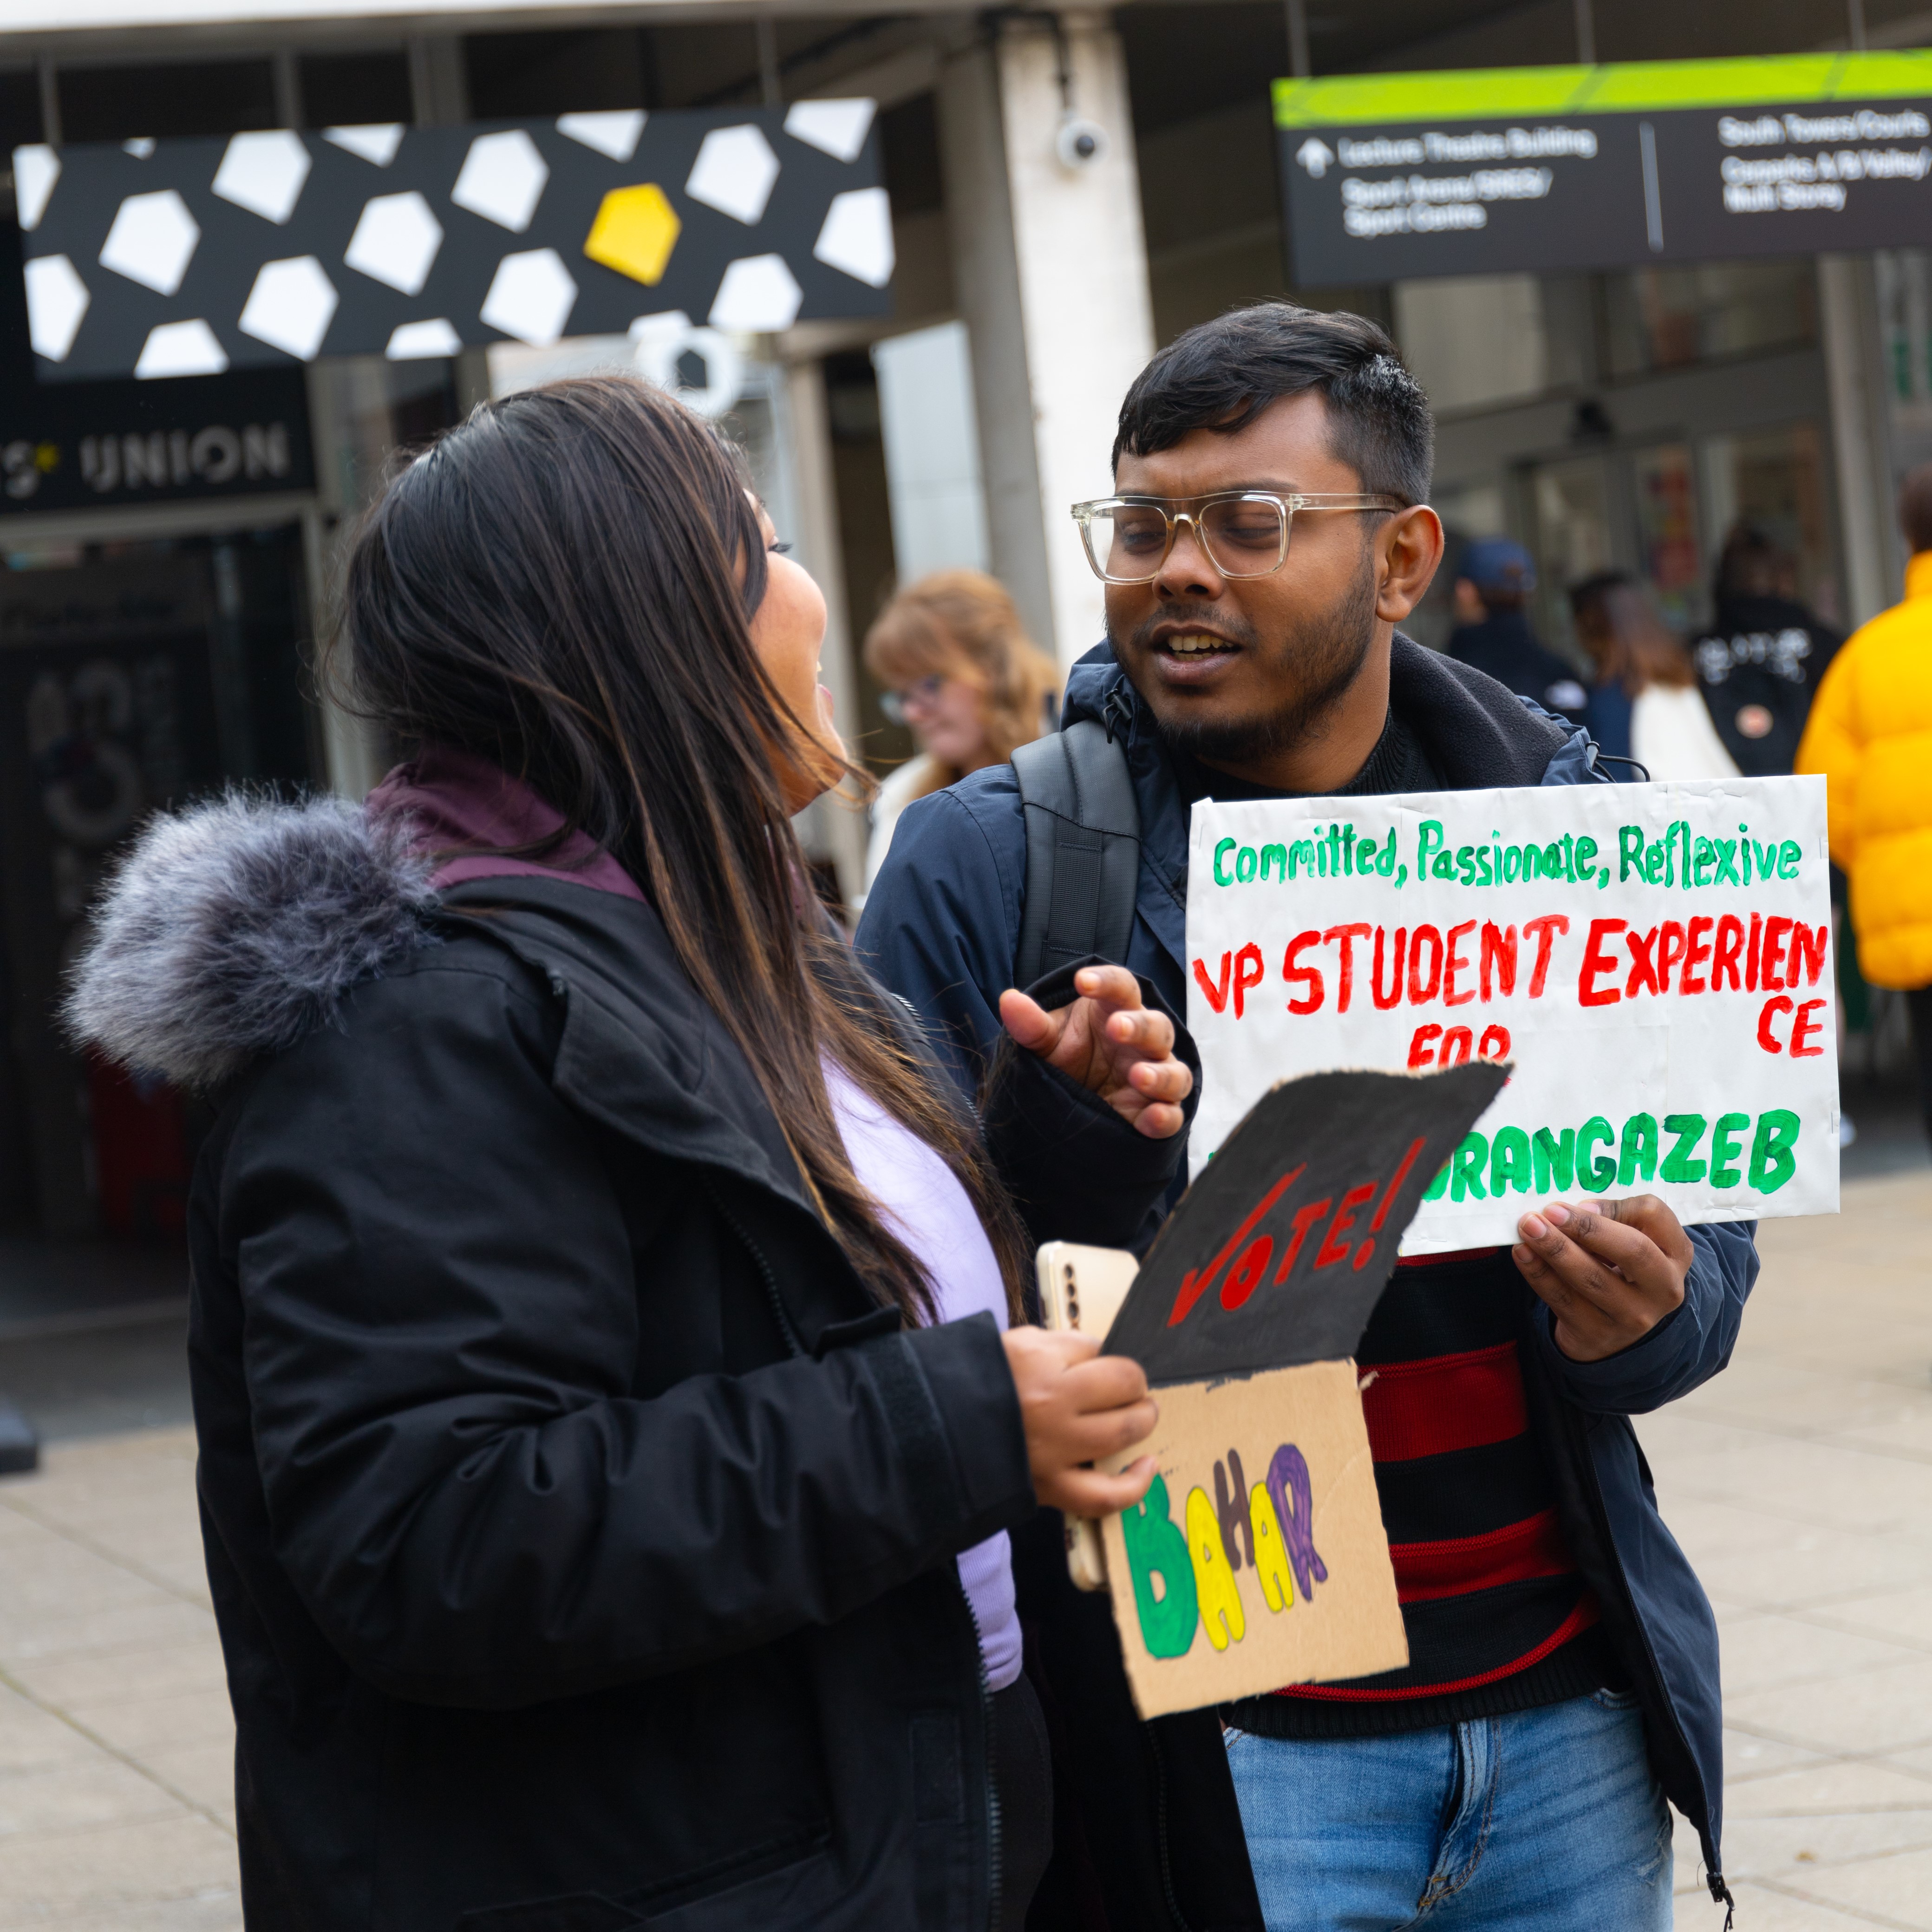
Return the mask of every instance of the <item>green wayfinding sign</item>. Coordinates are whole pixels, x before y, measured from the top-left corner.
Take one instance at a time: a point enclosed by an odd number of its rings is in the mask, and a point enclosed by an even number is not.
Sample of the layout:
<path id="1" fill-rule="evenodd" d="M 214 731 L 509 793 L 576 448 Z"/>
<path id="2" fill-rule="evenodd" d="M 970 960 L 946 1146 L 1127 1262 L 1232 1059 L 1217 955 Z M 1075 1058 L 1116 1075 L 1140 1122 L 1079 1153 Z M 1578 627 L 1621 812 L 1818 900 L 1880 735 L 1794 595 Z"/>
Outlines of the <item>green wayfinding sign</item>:
<path id="1" fill-rule="evenodd" d="M 1339 76 L 1275 82 L 1274 105 L 1294 280 L 1304 286 L 1477 273 L 1571 270 L 1762 255 L 1800 254 L 1932 243 L 1932 51 Z"/>

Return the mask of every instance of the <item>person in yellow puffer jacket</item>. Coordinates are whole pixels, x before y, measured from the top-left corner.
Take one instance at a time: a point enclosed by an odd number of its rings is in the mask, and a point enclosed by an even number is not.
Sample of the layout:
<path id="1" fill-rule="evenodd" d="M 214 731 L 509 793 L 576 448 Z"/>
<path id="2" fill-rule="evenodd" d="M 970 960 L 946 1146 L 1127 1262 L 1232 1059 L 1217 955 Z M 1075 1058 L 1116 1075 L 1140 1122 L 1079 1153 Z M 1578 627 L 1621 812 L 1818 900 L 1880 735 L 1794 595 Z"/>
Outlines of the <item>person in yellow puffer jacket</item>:
<path id="1" fill-rule="evenodd" d="M 1859 628 L 1838 652 L 1820 686 L 1798 752 L 1796 771 L 1826 777 L 1831 854 L 1850 880 L 1850 910 L 1862 972 L 1869 982 L 1906 994 L 1929 1133 L 1932 1132 L 1932 464 L 1909 473 L 1899 496 L 1901 525 L 1912 552 L 1906 574 L 1905 600 Z"/>

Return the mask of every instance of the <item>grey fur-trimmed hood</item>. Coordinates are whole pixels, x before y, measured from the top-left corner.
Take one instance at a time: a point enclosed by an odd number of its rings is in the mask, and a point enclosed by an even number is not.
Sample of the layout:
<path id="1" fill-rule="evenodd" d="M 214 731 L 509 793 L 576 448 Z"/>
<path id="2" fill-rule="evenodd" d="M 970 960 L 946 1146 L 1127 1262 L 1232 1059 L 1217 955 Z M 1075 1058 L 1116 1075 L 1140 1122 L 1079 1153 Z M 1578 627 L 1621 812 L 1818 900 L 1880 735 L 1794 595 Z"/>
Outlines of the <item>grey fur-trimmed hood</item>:
<path id="1" fill-rule="evenodd" d="M 70 1037 L 128 1067 L 198 1090 L 219 1085 L 257 1055 L 283 1051 L 326 1022 L 346 988 L 395 963 L 425 940 L 422 916 L 436 902 L 428 860 L 414 854 L 408 820 L 397 816 L 376 818 L 339 798 L 314 798 L 293 806 L 232 791 L 224 798 L 151 820 L 108 884 L 94 911 L 92 934 L 73 970 L 62 1016 Z"/>

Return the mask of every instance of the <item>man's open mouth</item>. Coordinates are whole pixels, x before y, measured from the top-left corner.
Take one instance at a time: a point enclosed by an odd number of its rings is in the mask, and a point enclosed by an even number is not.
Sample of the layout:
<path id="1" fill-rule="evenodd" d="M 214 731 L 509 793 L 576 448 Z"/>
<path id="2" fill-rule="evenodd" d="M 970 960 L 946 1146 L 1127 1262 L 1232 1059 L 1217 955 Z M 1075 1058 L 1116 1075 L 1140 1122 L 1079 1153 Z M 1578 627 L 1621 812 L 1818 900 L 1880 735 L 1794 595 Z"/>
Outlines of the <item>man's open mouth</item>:
<path id="1" fill-rule="evenodd" d="M 1154 647 L 1156 651 L 1184 657 L 1235 652 L 1239 647 L 1225 638 L 1207 632 L 1166 635 L 1157 640 Z"/>

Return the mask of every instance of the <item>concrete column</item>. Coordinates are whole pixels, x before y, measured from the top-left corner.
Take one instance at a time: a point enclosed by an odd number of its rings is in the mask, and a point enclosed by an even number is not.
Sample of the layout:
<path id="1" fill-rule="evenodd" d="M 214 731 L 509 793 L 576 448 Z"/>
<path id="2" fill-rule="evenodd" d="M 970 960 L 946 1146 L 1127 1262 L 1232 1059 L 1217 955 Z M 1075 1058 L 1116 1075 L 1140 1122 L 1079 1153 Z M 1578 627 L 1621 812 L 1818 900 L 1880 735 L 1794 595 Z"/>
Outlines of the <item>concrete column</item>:
<path id="1" fill-rule="evenodd" d="M 1899 599 L 1902 564 L 1894 524 L 1888 417 L 1873 264 L 1868 256 L 1820 256 L 1817 264 L 1821 340 L 1827 380 L 1843 552 L 1845 561 L 1847 627 L 1860 625 Z"/>
<path id="2" fill-rule="evenodd" d="M 418 125 L 458 124 L 469 118 L 468 86 L 460 39 L 445 34 L 413 37 L 407 44 L 413 115 Z"/>
<path id="3" fill-rule="evenodd" d="M 317 479 L 317 501 L 303 518 L 304 549 L 313 626 L 319 652 L 334 612 L 348 532 L 365 505 L 357 493 L 380 463 L 380 452 L 356 448 L 355 422 L 371 415 L 386 387 L 386 365 L 378 358 L 364 358 L 313 362 L 307 370 L 309 414 Z M 358 800 L 380 780 L 391 760 L 391 748 L 374 727 L 341 707 L 331 682 L 320 683 L 321 737 L 328 783 L 336 792 Z M 422 125 L 459 123 L 467 116 L 467 91 L 460 40 L 444 36 L 412 39 L 408 50 L 414 119 Z M 488 396 L 486 352 L 470 350 L 455 358 L 459 400 L 465 408 Z M 298 110 L 292 58 L 278 72 L 278 94 L 286 112 Z M 346 667 L 346 658 L 338 658 L 338 677 Z"/>
<path id="4" fill-rule="evenodd" d="M 979 451 L 967 330 L 956 320 L 882 341 L 872 352 L 878 388 L 897 581 L 904 586 L 936 569 L 988 568 L 985 487 Z"/>
<path id="5" fill-rule="evenodd" d="M 994 569 L 1007 584 L 1038 639 L 1070 664 L 1102 635 L 1102 587 L 1086 564 L 1068 506 L 1110 488 L 1109 455 L 1120 399 L 1155 346 L 1125 65 L 1118 38 L 1102 14 L 1062 14 L 1059 34 L 1036 17 L 1012 20 L 945 62 L 939 88 L 940 136 L 961 308 L 970 329 Z M 1080 158 L 1060 136 L 1070 123 L 1089 124 L 1101 136 L 1090 155 Z"/>
<path id="6" fill-rule="evenodd" d="M 989 568 L 1009 589 L 1030 632 L 1045 648 L 1053 649 L 1054 627 L 1020 289 L 997 67 L 992 44 L 982 39 L 956 53 L 942 65 L 936 94 L 956 296 L 968 328 L 988 520 Z"/>
<path id="7" fill-rule="evenodd" d="M 827 605 L 827 628 L 821 658 L 823 680 L 831 694 L 841 730 L 850 734 L 857 729 L 859 699 L 853 638 L 842 560 L 828 406 L 822 362 L 808 360 L 786 368 L 783 406 L 792 466 L 793 520 L 790 532 L 799 560 L 818 583 Z M 797 829 L 808 856 L 831 858 L 836 868 L 842 892 L 848 905 L 862 899 L 867 826 L 857 801 L 839 794 L 822 797 L 799 816 Z"/>
<path id="8" fill-rule="evenodd" d="M 306 370 L 308 412 L 316 479 L 316 496 L 302 514 L 303 551 L 314 649 L 323 760 L 328 786 L 340 795 L 358 802 L 380 781 L 388 763 L 380 731 L 340 704 L 338 685 L 350 668 L 346 653 L 330 654 L 326 646 L 336 617 L 348 525 L 362 506 L 347 494 L 346 368 L 318 360 Z M 330 663 L 333 676 L 321 676 L 323 663 Z"/>

